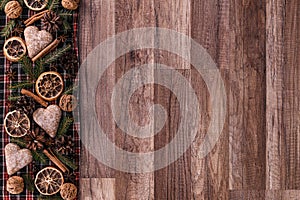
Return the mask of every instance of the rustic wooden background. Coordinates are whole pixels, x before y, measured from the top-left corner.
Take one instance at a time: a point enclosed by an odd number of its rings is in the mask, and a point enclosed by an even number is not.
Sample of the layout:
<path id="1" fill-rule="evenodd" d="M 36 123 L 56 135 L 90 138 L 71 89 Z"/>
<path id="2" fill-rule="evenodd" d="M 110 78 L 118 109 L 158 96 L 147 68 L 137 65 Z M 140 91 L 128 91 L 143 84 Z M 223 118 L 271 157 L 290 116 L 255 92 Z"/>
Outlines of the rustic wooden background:
<path id="1" fill-rule="evenodd" d="M 80 10 L 80 55 L 83 60 L 89 52 L 101 42 L 117 33 L 136 27 L 161 27 L 173 29 L 192 37 L 206 49 L 217 64 L 225 83 L 227 91 L 228 112 L 225 126 L 219 141 L 211 153 L 204 159 L 198 159 L 195 153 L 207 127 L 200 127 L 195 141 L 190 149 L 176 162 L 165 168 L 155 172 L 146 174 L 131 174 L 115 171 L 103 165 L 82 148 L 80 199 L 131 200 L 158 199 L 156 200 L 175 199 L 181 200 L 190 199 L 247 199 L 251 200 L 270 199 L 300 199 L 300 0 L 82 0 Z M 153 103 L 159 103 L 167 109 L 169 117 L 166 125 L 162 131 L 152 139 L 142 140 L 127 136 L 118 129 L 113 122 L 109 106 L 112 89 L 117 80 L 129 69 L 144 63 L 158 62 L 174 67 L 190 80 L 202 106 L 201 114 L 202 118 L 201 124 L 208 124 L 210 117 L 209 94 L 201 77 L 190 65 L 171 53 L 147 49 L 135 51 L 117 59 L 110 67 L 99 83 L 96 106 L 102 127 L 109 133 L 108 137 L 125 150 L 136 152 L 145 152 L 159 148 L 168 143 L 176 131 L 180 110 L 176 98 L 169 90 L 157 85 L 147 85 L 136 92 L 131 101 L 131 112 L 133 120 L 142 125 L 149 121 L 147 107 Z M 153 74 L 154 79 L 159 75 Z"/>

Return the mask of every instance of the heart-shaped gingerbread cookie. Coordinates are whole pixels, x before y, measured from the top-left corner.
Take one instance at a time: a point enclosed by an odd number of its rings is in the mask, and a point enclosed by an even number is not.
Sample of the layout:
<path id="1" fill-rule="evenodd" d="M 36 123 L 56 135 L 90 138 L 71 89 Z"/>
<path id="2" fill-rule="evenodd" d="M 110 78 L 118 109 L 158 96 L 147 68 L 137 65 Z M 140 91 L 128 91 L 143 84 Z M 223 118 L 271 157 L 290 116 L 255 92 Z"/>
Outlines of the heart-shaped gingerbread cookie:
<path id="1" fill-rule="evenodd" d="M 32 155 L 29 149 L 19 149 L 21 148 L 17 145 L 13 143 L 10 143 L 5 146 L 5 156 L 7 169 L 7 173 L 10 175 L 11 175 L 15 173 L 32 162 Z"/>
<path id="2" fill-rule="evenodd" d="M 46 108 L 47 109 L 41 108 L 37 109 L 33 114 L 33 118 L 36 123 L 43 129 L 44 129 L 47 134 L 49 134 L 53 139 L 56 135 L 56 134 L 59 124 L 61 116 L 61 111 L 58 105 L 51 105 Z"/>
<path id="3" fill-rule="evenodd" d="M 42 30 L 40 31 L 37 27 L 33 26 L 28 26 L 24 31 L 25 41 L 27 46 L 28 54 L 29 57 L 32 58 L 45 48 L 46 46 L 52 42 L 53 38 L 53 36 L 48 32 L 44 30 Z"/>

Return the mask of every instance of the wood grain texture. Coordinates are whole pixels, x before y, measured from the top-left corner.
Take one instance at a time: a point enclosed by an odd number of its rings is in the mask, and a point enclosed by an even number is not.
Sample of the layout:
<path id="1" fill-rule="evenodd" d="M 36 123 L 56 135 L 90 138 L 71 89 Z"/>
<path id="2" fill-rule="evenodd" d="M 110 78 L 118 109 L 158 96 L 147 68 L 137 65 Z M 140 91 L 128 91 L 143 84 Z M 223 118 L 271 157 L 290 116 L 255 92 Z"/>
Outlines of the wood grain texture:
<path id="1" fill-rule="evenodd" d="M 164 168 L 159 170 L 155 171 L 155 199 L 191 199 L 191 181 L 190 160 L 191 158 L 190 153 L 190 149 L 189 149 L 175 162 Z M 174 137 L 177 133 L 180 122 L 181 116 L 181 110 L 188 106 L 186 105 L 179 104 L 178 99 L 182 99 L 183 102 L 187 102 L 185 99 L 187 98 L 186 91 L 182 90 L 176 96 L 168 89 L 162 86 L 156 85 L 155 90 L 155 103 L 163 106 L 167 113 L 167 119 L 166 123 L 164 127 L 155 137 L 155 149 L 157 150 L 166 146 Z M 182 87 L 184 88 L 188 85 L 177 85 L 180 84 L 174 77 L 174 73 L 170 70 L 165 70 L 169 72 L 164 72 L 156 71 L 155 76 L 156 81 L 166 79 L 172 82 L 172 87 Z M 180 145 L 177 145 L 173 152 L 167 151 L 165 155 L 161 157 L 155 157 L 155 163 L 159 162 L 163 160 L 168 160 L 171 153 L 176 153 L 180 147 Z M 178 70 L 182 75 L 184 77 L 189 81 L 191 77 L 190 70 Z M 168 76 L 162 76 L 166 73 L 168 73 Z"/>
<path id="2" fill-rule="evenodd" d="M 106 130 L 109 139 L 117 146 L 127 151 L 145 153 L 164 147 L 174 136 L 180 122 L 180 109 L 177 99 L 173 93 L 164 87 L 156 85 L 146 85 L 136 91 L 130 100 L 130 113 L 132 120 L 141 126 L 148 124 L 150 117 L 149 108 L 155 103 L 159 103 L 167 110 L 168 118 L 164 128 L 153 138 L 140 139 L 126 134 L 116 126 L 111 113 L 111 98 L 112 90 L 117 81 L 129 70 L 143 64 L 156 62 L 171 66 L 188 79 L 195 90 L 200 103 L 200 121 L 197 136 L 189 150 L 173 164 L 152 173 L 138 174 L 126 173 L 110 169 L 99 162 L 82 147 L 80 194 L 81 199 L 138 199 L 163 199 L 200 199 L 293 200 L 300 199 L 300 83 L 300 51 L 300 2 L 296 0 L 206 0 L 202 1 L 192 0 L 165 1 L 159 0 L 83 0 L 80 9 L 80 55 L 82 61 L 91 50 L 108 37 L 133 28 L 144 27 L 155 27 L 168 28 L 190 36 L 207 50 L 219 68 L 227 90 L 227 118 L 223 131 L 217 144 L 207 157 L 201 159 L 197 157 L 199 147 L 206 133 L 211 116 L 211 108 L 210 95 L 202 78 L 190 64 L 172 53 L 157 50 L 147 49 L 132 51 L 117 59 L 108 69 L 100 80 L 97 91 L 96 107 L 100 125 Z M 136 70 L 136 77 L 132 81 L 140 81 L 147 75 Z M 160 73 L 149 72 L 152 81 L 162 78 Z M 167 154 L 165 158 L 154 158 L 153 162 L 162 159 L 168 159 Z M 141 39 L 136 35 L 135 40 Z"/>
<path id="3" fill-rule="evenodd" d="M 153 1 L 141 0 L 142 1 L 129 0 L 131 1 L 122 0 L 115 2 L 116 34 L 133 28 L 149 26 L 154 26 L 154 6 Z M 135 173 L 116 172 L 116 192 L 117 190 L 116 199 L 128 199 L 139 200 L 154 199 L 154 173 L 134 174 Z M 131 98 L 131 107 L 130 112 L 132 120 L 140 126 L 148 125 L 150 119 L 149 116 L 153 114 L 149 113 L 149 107 L 153 104 L 154 96 L 154 86 L 144 87 L 138 89 Z M 146 63 L 154 63 L 154 53 L 150 50 L 134 50 L 120 58 L 115 62 L 116 70 L 116 80 L 120 79 L 127 71 L 131 69 Z M 154 150 L 154 142 L 153 138 L 148 138 L 142 139 L 128 135 L 118 128 L 117 128 L 115 133 L 116 135 L 116 145 L 124 150 L 139 153 L 150 152 Z M 149 75 L 151 81 L 153 82 L 154 78 L 153 70 L 145 74 L 141 71 L 136 71 L 131 74 L 136 78 L 131 81 L 136 82 L 144 81 L 146 76 Z M 126 160 L 130 158 L 120 156 L 115 159 Z M 134 39 L 139 40 L 139 35 L 136 35 Z M 129 93 L 125 88 L 122 92 Z M 153 164 L 153 161 L 149 161 L 149 165 Z M 116 43 L 116 48 L 118 48 L 118 43 Z"/>
<path id="4" fill-rule="evenodd" d="M 229 168 L 228 157 L 228 128 L 226 124 L 223 130 L 217 143 L 211 152 L 204 158 L 199 158 L 198 153 L 200 144 L 203 142 L 203 139 L 206 134 L 211 117 L 211 100 L 206 85 L 203 81 L 202 77 L 198 74 L 196 70 L 192 68 L 191 73 L 191 81 L 192 85 L 195 90 L 201 106 L 201 121 L 199 124 L 198 133 L 192 147 L 191 169 L 192 175 L 192 199 L 228 199 L 228 172 Z M 192 8 L 192 38 L 204 47 L 211 56 L 224 76 L 229 64 L 228 49 L 227 45 L 229 38 L 228 32 L 229 28 L 229 1 L 193 1 Z"/>
<path id="5" fill-rule="evenodd" d="M 90 0 L 86 0 L 81 2 L 79 22 L 80 26 L 79 28 L 80 58 L 82 62 L 83 62 L 89 53 L 99 44 L 109 37 L 113 36 L 115 34 L 114 1 L 106 0 L 98 1 Z M 109 134 L 108 136 L 112 141 L 114 138 L 114 131 L 115 125 L 113 120 L 112 120 L 110 108 L 110 100 L 112 89 L 115 84 L 115 70 L 113 64 L 105 73 L 100 82 L 97 91 L 98 94 L 96 100 L 97 104 L 95 105 L 97 110 L 98 118 L 102 128 Z M 89 153 L 82 144 L 81 153 L 82 157 L 80 171 L 81 177 L 88 178 L 96 178 L 105 177 L 112 178 L 114 175 L 114 171 L 102 164 Z"/>
<path id="6" fill-rule="evenodd" d="M 300 131 L 299 126 L 300 119 L 299 112 L 299 88 L 300 84 L 299 77 L 300 72 L 299 67 L 299 50 L 300 22 L 299 1 L 267 1 L 267 92 L 267 109 L 266 113 L 267 125 L 267 184 L 267 189 L 299 189 L 300 185 L 299 156 L 300 151 L 299 146 L 299 135 Z"/>
<path id="7" fill-rule="evenodd" d="M 236 1 L 232 0 L 230 8 L 230 44 L 231 56 L 229 74 L 230 83 L 229 100 L 230 154 L 230 189 L 263 189 L 265 186 L 265 1 Z"/>
<path id="8" fill-rule="evenodd" d="M 113 200 L 117 199 L 115 197 L 116 192 L 115 189 L 115 179 L 113 178 L 82 178 L 80 181 L 81 190 L 80 191 L 80 199 L 83 200 L 92 200 L 96 199 L 99 200 L 106 200 L 108 199 Z"/>

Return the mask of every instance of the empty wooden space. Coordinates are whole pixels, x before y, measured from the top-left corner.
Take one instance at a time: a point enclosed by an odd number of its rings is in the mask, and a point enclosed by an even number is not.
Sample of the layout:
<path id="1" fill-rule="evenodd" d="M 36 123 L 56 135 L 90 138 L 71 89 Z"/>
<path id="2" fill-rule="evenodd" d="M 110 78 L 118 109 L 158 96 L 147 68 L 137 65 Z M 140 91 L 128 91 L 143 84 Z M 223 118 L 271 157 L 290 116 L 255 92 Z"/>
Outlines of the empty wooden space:
<path id="1" fill-rule="evenodd" d="M 79 28 L 80 55 L 82 61 L 99 44 L 114 35 L 133 28 L 150 27 L 168 28 L 189 36 L 205 48 L 217 65 L 225 85 L 227 97 L 227 112 L 225 124 L 219 140 L 211 152 L 204 158 L 199 158 L 197 154 L 198 149 L 206 133 L 211 117 L 211 108 L 210 95 L 203 79 L 191 64 L 172 53 L 155 49 L 134 50 L 118 58 L 109 67 L 99 82 L 96 98 L 96 106 L 99 123 L 106 133 L 109 140 L 119 147 L 127 151 L 142 153 L 156 150 L 163 147 L 172 140 L 180 122 L 180 107 L 176 96 L 167 88 L 154 84 L 147 84 L 136 91 L 130 100 L 130 112 L 132 120 L 141 126 L 146 125 L 150 119 L 149 107 L 154 104 L 161 104 L 167 112 L 167 120 L 163 129 L 152 138 L 142 139 L 127 135 L 115 124 L 110 107 L 113 89 L 118 80 L 131 69 L 143 64 L 160 63 L 170 66 L 185 77 L 196 92 L 200 106 L 200 119 L 197 135 L 190 148 L 177 161 L 162 169 L 153 172 L 141 174 L 126 173 L 109 168 L 97 160 L 82 146 L 81 159 L 80 199 L 135 200 L 154 199 L 161 200 L 170 199 L 187 200 L 192 199 L 273 200 L 289 200 L 300 199 L 300 65 L 300 0 L 144 0 L 81 0 Z M 153 80 L 161 78 L 159 73 L 149 72 Z M 140 81 L 145 76 L 142 72 L 136 74 L 136 81 Z M 189 45 L 177 40 L 184 46 Z M 136 34 L 136 40 L 141 39 Z"/>

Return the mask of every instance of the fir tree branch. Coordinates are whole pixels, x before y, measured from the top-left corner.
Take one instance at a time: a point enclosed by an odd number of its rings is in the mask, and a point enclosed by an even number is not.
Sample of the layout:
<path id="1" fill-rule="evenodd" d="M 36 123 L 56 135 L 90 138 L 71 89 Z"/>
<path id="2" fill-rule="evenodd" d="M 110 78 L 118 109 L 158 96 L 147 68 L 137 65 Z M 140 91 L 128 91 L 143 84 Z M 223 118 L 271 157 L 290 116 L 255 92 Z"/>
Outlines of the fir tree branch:
<path id="1" fill-rule="evenodd" d="M 33 68 L 33 64 L 31 60 L 26 56 L 24 56 L 20 61 L 20 62 L 22 66 L 23 71 L 32 79 L 30 80 L 35 80 L 35 76 Z"/>
<path id="2" fill-rule="evenodd" d="M 8 101 L 9 101 L 13 102 L 18 100 L 21 96 L 18 96 L 12 95 L 8 97 Z"/>
<path id="3" fill-rule="evenodd" d="M 63 21 L 63 27 L 64 33 L 66 33 L 70 30 L 72 29 L 70 25 L 66 19 L 64 20 Z"/>
<path id="4" fill-rule="evenodd" d="M 34 85 L 34 82 L 24 81 L 26 82 L 15 83 L 10 86 L 9 85 L 9 89 L 13 90 L 25 88 L 28 88 Z"/>
<path id="5" fill-rule="evenodd" d="M 76 170 L 78 167 L 71 159 L 65 156 L 64 156 L 58 152 L 57 151 L 53 151 L 57 158 L 63 163 L 69 167 L 73 170 Z"/>
<path id="6" fill-rule="evenodd" d="M 47 9 L 49 10 L 53 10 L 58 8 L 60 4 L 59 0 L 49 0 L 47 5 Z"/>
<path id="7" fill-rule="evenodd" d="M 63 18 L 64 19 L 68 20 L 73 14 L 74 13 L 70 10 L 63 9 L 59 11 L 59 16 Z"/>
<path id="8" fill-rule="evenodd" d="M 28 191 L 33 192 L 34 192 L 35 188 L 34 184 L 34 180 L 32 178 L 30 174 L 24 174 L 23 176 L 22 174 L 22 178 L 24 179 L 25 186 Z"/>
<path id="9" fill-rule="evenodd" d="M 73 118 L 69 117 L 64 117 L 61 122 L 59 126 L 58 132 L 57 133 L 57 137 L 63 136 L 66 135 L 67 132 L 69 128 L 73 122 Z"/>
<path id="10" fill-rule="evenodd" d="M 9 37 L 12 31 L 16 25 L 16 24 L 15 20 L 10 20 L 2 30 L 0 34 L 2 37 Z"/>
<path id="11" fill-rule="evenodd" d="M 14 143 L 21 147 L 22 148 L 26 148 L 27 146 L 26 142 L 22 139 L 20 138 L 15 138 L 11 137 L 10 142 Z"/>
<path id="12" fill-rule="evenodd" d="M 73 85 L 69 87 L 65 90 L 64 94 L 71 94 L 78 89 L 78 85 Z"/>
<path id="13" fill-rule="evenodd" d="M 39 151 L 36 151 L 32 150 L 31 153 L 32 151 L 32 155 L 33 159 L 43 164 L 47 164 L 47 161 L 48 159 L 45 154 Z"/>
<path id="14" fill-rule="evenodd" d="M 69 50 L 71 49 L 71 45 L 68 45 L 64 47 L 56 50 L 56 51 L 48 55 L 44 58 L 39 60 L 37 64 L 42 66 L 46 64 L 49 64 L 56 61 L 57 60 L 62 56 Z"/>
<path id="15" fill-rule="evenodd" d="M 0 10 L 4 10 L 5 6 L 10 0 L 0 0 Z"/>

